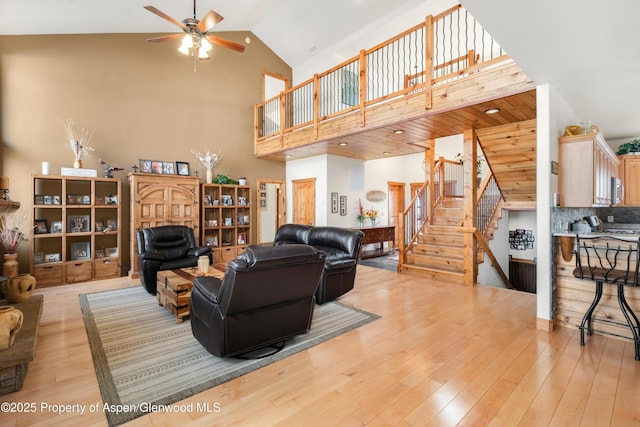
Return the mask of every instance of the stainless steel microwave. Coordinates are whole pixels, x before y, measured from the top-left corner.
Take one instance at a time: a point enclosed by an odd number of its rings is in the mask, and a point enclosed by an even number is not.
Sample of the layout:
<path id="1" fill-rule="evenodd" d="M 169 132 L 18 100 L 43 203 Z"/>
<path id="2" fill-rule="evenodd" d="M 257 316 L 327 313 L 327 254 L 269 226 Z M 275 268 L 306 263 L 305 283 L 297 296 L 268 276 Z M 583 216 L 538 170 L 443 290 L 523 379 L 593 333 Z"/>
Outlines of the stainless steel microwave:
<path id="1" fill-rule="evenodd" d="M 622 203 L 624 198 L 624 187 L 620 179 L 616 177 L 611 177 L 611 205 L 616 205 Z"/>

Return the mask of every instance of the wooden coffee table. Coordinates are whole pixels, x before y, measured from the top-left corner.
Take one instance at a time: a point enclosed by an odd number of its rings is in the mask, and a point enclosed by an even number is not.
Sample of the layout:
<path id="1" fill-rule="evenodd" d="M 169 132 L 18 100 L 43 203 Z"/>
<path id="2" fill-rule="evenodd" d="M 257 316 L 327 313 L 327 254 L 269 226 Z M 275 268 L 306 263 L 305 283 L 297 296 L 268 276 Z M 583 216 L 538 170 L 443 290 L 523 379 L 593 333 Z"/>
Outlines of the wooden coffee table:
<path id="1" fill-rule="evenodd" d="M 208 272 L 203 274 L 195 267 L 172 270 L 160 271 L 157 274 L 157 296 L 159 305 L 163 306 L 176 317 L 176 323 L 182 323 L 184 318 L 190 314 L 190 296 L 194 278 L 200 276 L 209 276 L 223 279 L 226 267 L 224 264 L 218 264 L 210 266 Z"/>

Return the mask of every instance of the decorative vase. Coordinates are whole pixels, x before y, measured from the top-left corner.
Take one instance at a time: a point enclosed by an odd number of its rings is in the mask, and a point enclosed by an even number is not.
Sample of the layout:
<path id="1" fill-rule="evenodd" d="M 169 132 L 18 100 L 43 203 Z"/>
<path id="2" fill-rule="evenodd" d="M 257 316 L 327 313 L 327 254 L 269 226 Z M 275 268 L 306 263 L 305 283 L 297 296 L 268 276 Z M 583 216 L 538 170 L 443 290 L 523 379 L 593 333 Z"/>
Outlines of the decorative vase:
<path id="1" fill-rule="evenodd" d="M 376 223 L 375 218 L 371 218 L 371 228 L 374 228 Z"/>
<path id="2" fill-rule="evenodd" d="M 360 229 L 364 228 L 364 222 L 363 220 L 359 220 L 359 227 Z"/>
<path id="3" fill-rule="evenodd" d="M 14 343 L 15 336 L 22 326 L 23 320 L 23 313 L 18 309 L 12 306 L 2 306 L 0 309 L 0 351 L 8 349 Z"/>
<path id="4" fill-rule="evenodd" d="M 74 162 L 74 168 L 82 168 L 82 160 L 80 159 L 76 159 Z"/>
<path id="5" fill-rule="evenodd" d="M 199 257 L 197 262 L 199 271 L 204 274 L 208 273 L 209 265 L 209 257 L 206 255 L 204 255 Z"/>
<path id="6" fill-rule="evenodd" d="M 11 277 L 19 275 L 19 264 L 17 260 L 18 254 L 13 253 L 11 254 L 4 254 L 4 263 L 2 268 L 2 272 L 3 276 Z"/>
<path id="7" fill-rule="evenodd" d="M 2 283 L 2 293 L 9 303 L 19 303 L 27 301 L 30 298 L 33 291 L 36 287 L 36 278 L 29 274 L 21 274 L 10 278 Z"/>
<path id="8" fill-rule="evenodd" d="M 209 184 L 213 182 L 213 173 L 212 169 L 208 169 L 206 172 L 206 183 Z"/>

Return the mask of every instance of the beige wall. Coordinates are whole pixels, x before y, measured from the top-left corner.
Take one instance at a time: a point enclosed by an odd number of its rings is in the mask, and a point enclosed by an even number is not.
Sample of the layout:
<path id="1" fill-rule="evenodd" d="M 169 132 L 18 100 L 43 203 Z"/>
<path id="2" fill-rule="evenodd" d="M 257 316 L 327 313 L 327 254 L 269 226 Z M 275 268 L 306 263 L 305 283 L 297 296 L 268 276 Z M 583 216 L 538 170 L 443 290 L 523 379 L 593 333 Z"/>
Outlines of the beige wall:
<path id="1" fill-rule="evenodd" d="M 198 63 L 197 72 L 193 72 L 193 61 L 176 50 L 180 42 L 147 43 L 148 34 L 67 35 L 59 36 L 0 36 L 0 132 L 2 140 L 0 155 L 0 174 L 10 177 L 11 198 L 22 203 L 21 209 L 30 212 L 33 203 L 30 174 L 40 174 L 42 161 L 50 161 L 52 174 L 58 174 L 61 167 L 73 167 L 73 155 L 68 146 L 60 119 L 72 119 L 79 125 L 97 129 L 89 145 L 96 149 L 82 165 L 102 172 L 98 159 L 126 169 L 113 175 L 123 180 L 124 195 L 123 226 L 128 223 L 129 213 L 127 175 L 141 158 L 168 161 L 186 161 L 205 176 L 190 149 L 221 151 L 224 158 L 213 170 L 236 179 L 244 174 L 254 187 L 256 178 L 285 179 L 285 163 L 258 159 L 253 156 L 253 105 L 261 101 L 261 68 L 289 76 L 292 70 L 251 33 L 229 32 L 218 35 L 243 44 L 247 35 L 253 40 L 242 54 L 215 46 L 212 52 L 212 60 Z M 28 243 L 20 247 L 21 271 L 28 271 Z M 128 231 L 123 228 L 123 251 L 129 247 Z M 128 262 L 128 254 L 123 254 L 123 263 Z"/>

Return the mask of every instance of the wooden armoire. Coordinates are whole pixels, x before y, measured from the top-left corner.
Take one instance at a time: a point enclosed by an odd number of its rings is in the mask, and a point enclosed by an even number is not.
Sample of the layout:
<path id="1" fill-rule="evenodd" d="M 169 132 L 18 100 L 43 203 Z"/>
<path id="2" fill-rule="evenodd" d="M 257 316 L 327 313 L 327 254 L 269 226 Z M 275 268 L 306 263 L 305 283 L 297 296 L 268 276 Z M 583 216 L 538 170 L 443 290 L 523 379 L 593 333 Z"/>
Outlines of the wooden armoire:
<path id="1" fill-rule="evenodd" d="M 143 173 L 130 173 L 128 177 L 130 186 L 130 219 L 131 223 L 130 236 L 130 249 L 131 267 L 129 273 L 130 278 L 138 278 L 138 264 L 136 231 L 144 228 L 168 225 L 185 225 L 194 229 L 196 239 L 200 238 L 199 223 L 199 212 L 200 186 L 199 177 L 191 176 L 166 175 Z"/>

